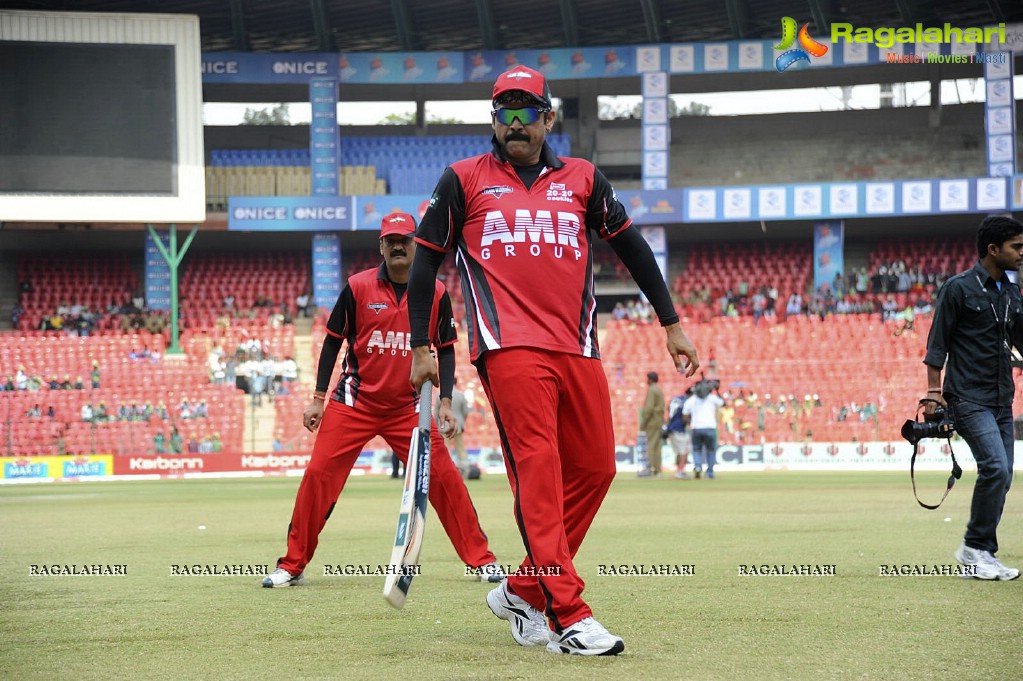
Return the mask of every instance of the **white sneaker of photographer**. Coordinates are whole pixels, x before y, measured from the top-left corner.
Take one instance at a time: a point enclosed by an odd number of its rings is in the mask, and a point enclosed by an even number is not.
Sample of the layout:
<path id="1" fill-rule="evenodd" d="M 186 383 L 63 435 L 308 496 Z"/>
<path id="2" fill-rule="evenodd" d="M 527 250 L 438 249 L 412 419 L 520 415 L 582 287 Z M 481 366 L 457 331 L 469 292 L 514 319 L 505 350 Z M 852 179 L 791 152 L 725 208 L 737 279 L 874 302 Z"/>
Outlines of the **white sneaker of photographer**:
<path id="1" fill-rule="evenodd" d="M 987 580 L 1010 581 L 1019 578 L 1020 574 L 1018 569 L 1005 566 L 989 552 L 985 550 L 976 549 L 966 546 L 964 542 L 955 552 L 955 558 L 962 566 L 974 567 L 975 573 L 971 576 L 977 579 Z"/>

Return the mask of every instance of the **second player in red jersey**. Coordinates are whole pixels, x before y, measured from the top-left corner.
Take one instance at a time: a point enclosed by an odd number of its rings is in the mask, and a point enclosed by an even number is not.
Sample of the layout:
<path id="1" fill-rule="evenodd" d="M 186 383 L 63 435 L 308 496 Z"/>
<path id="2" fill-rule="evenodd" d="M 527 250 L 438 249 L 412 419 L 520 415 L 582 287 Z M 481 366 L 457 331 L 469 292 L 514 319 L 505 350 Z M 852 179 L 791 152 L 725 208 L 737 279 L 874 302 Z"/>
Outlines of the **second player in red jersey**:
<path id="1" fill-rule="evenodd" d="M 304 570 L 315 552 L 320 532 L 330 516 L 359 454 L 371 439 L 380 434 L 402 461 L 407 461 L 411 433 L 417 423 L 417 395 L 408 380 L 412 359 L 407 301 L 408 273 L 416 251 L 412 237 L 416 224 L 411 215 L 398 213 L 383 218 L 379 250 L 385 261 L 378 267 L 351 276 L 327 321 L 327 333 L 318 366 L 316 392 L 303 417 L 306 428 L 317 433 L 311 459 L 300 484 L 288 533 L 287 553 L 277 560 L 277 569 L 262 582 L 265 587 L 300 585 L 304 580 Z M 481 579 L 500 578 L 501 572 L 491 567 L 496 563 L 463 481 L 434 422 L 431 432 L 432 443 L 430 500 L 459 557 L 470 567 L 480 568 Z M 442 368 L 439 380 L 441 403 L 438 420 L 445 428 L 454 423 L 450 402 L 454 378 L 454 345 L 457 340 L 450 299 L 443 285 L 435 284 L 430 305 L 429 343 L 436 347 Z M 328 398 L 327 390 L 336 360 L 343 344 L 347 343 L 340 381 Z"/>

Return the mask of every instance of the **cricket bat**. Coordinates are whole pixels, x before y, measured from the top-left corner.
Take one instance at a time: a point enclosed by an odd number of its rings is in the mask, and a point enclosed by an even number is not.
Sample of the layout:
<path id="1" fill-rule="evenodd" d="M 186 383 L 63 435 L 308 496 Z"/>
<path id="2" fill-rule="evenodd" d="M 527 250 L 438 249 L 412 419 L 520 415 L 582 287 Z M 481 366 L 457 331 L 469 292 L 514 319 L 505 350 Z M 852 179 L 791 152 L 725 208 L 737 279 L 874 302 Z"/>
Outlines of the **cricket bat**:
<path id="1" fill-rule="evenodd" d="M 413 578 L 418 570 L 418 563 L 423 541 L 429 488 L 431 449 L 432 400 L 433 386 L 428 380 L 421 388 L 419 420 L 417 428 L 413 432 L 405 472 L 404 484 L 394 544 L 384 587 L 383 594 L 388 603 L 396 609 L 403 608 Z"/>

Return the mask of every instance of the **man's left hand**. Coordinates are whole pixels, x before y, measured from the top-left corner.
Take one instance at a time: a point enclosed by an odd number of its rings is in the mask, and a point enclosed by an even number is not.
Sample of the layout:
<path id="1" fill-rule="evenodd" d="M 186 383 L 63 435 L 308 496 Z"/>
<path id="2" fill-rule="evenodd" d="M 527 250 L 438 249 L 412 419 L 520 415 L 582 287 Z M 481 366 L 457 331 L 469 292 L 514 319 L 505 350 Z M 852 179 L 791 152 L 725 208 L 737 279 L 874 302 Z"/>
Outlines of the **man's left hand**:
<path id="1" fill-rule="evenodd" d="M 445 438 L 449 438 L 457 433 L 457 422 L 452 408 L 450 399 L 442 399 L 438 408 L 437 418 L 438 428 L 440 432 Z"/>
<path id="2" fill-rule="evenodd" d="M 666 346 L 678 372 L 683 373 L 685 377 L 693 377 L 700 365 L 697 350 L 692 342 L 682 330 L 679 322 L 664 327 L 666 335 Z"/>

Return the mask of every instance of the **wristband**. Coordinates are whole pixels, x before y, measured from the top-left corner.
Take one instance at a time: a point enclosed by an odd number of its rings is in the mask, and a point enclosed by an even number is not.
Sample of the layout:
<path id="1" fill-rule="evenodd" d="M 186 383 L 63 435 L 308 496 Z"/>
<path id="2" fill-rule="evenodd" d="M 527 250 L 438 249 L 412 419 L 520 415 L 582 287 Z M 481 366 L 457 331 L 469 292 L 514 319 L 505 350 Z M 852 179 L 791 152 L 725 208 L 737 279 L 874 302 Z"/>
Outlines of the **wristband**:
<path id="1" fill-rule="evenodd" d="M 325 401 L 325 395 L 320 395 L 314 394 L 313 393 L 312 398 L 316 400 Z"/>
<path id="2" fill-rule="evenodd" d="M 929 389 L 927 392 L 928 394 L 933 393 L 939 393 L 939 394 L 943 391 L 940 389 Z"/>

